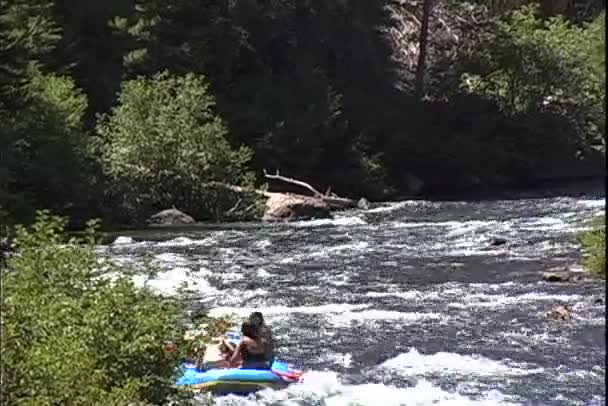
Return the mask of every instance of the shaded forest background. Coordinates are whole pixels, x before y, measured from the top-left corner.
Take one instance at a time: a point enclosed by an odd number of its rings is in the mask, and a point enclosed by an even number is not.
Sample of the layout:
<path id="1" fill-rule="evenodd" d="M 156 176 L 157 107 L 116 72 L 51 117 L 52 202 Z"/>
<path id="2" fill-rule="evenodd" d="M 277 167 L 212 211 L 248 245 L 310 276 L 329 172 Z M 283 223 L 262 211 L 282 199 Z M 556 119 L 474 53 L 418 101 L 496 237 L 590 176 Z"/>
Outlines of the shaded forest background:
<path id="1" fill-rule="evenodd" d="M 328 187 L 340 194 L 377 200 L 417 196 L 432 197 L 488 193 L 506 188 L 541 186 L 545 181 L 603 176 L 605 169 L 605 1 L 522 1 L 368 0 L 364 1 L 268 0 L 105 0 L 9 0 L 0 3 L 0 212 L 2 223 L 31 222 L 36 209 L 46 208 L 71 218 L 76 228 L 90 217 L 102 217 L 107 224 L 134 224 L 160 209 L 175 205 L 201 220 L 242 219 L 248 215 L 231 211 L 235 198 L 205 185 L 215 181 L 247 186 L 260 185 L 262 169 L 304 179 L 324 191 Z"/>

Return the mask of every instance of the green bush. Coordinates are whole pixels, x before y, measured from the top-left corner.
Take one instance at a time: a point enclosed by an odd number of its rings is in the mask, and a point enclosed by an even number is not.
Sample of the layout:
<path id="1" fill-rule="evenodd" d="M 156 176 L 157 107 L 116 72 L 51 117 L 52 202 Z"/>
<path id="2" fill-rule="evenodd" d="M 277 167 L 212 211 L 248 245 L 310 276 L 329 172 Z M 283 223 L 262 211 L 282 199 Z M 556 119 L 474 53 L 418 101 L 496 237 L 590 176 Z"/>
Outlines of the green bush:
<path id="1" fill-rule="evenodd" d="M 96 251 L 95 226 L 91 224 L 84 238 L 65 241 L 62 236 L 65 221 L 41 211 L 35 224 L 29 228 L 18 226 L 16 230 L 16 251 L 2 270 L 2 405 L 125 405 L 131 402 L 165 403 L 170 399 L 183 397 L 174 385 L 179 359 L 175 354 L 165 351 L 164 344 L 169 341 L 182 345 L 184 332 L 182 325 L 183 307 L 180 299 L 162 297 L 145 288 L 136 288 L 128 271 L 117 267 Z"/>
<path id="2" fill-rule="evenodd" d="M 28 222 L 33 220 L 36 209 L 45 208 L 61 212 L 78 204 L 85 193 L 84 186 L 87 182 L 88 166 L 91 161 L 87 151 L 88 136 L 83 129 L 83 119 L 87 106 L 87 98 L 70 78 L 35 72 L 23 91 L 27 93 L 28 103 L 18 114 L 1 115 L 0 131 L 3 137 L 0 153 L 3 157 L 0 169 L 0 179 L 6 188 L 0 194 L 0 204 L 9 220 L 14 219 Z"/>
<path id="3" fill-rule="evenodd" d="M 578 240 L 582 244 L 585 257 L 584 258 L 584 264 L 590 273 L 602 278 L 606 278 L 606 228 L 605 217 L 601 217 L 590 222 L 591 230 L 583 232 L 578 236 Z"/>
<path id="4" fill-rule="evenodd" d="M 544 20 L 539 17 L 538 6 L 525 6 L 490 25 L 473 51 L 467 67 L 468 73 L 462 76 L 462 87 L 468 91 L 485 96 L 494 101 L 508 114 L 544 112 L 552 112 L 568 118 L 577 128 L 578 134 L 582 139 L 593 140 L 601 136 L 605 121 L 602 103 L 605 96 L 605 89 L 594 58 L 601 46 L 599 42 L 601 28 L 597 28 L 597 23 L 588 28 L 572 25 L 562 15 Z"/>
<path id="5" fill-rule="evenodd" d="M 117 107 L 99 122 L 98 131 L 103 145 L 102 159 L 104 168 L 116 188 L 114 196 L 123 199 L 123 208 L 129 213 L 146 213 L 175 206 L 202 220 L 218 217 L 224 208 L 228 209 L 235 204 L 235 200 L 224 202 L 221 195 L 209 191 L 208 182 L 222 182 L 236 184 L 252 184 L 252 175 L 245 168 L 253 154 L 246 148 L 233 149 L 226 138 L 227 130 L 219 117 L 213 112 L 214 100 L 203 77 L 193 74 L 182 76 L 172 76 L 167 73 L 160 73 L 151 78 L 142 78 L 124 82 Z"/>

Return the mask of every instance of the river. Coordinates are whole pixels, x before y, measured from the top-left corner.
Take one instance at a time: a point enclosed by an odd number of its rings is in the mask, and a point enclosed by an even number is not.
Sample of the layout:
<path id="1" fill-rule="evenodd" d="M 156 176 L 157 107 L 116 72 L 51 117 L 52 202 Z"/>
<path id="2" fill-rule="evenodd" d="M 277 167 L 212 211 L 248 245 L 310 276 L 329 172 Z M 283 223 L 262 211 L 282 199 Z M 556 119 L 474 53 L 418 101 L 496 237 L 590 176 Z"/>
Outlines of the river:
<path id="1" fill-rule="evenodd" d="M 202 304 L 214 315 L 233 313 L 244 317 L 254 310 L 261 310 L 274 330 L 279 357 L 307 371 L 304 382 L 280 391 L 266 390 L 248 398 L 227 397 L 216 399 L 218 405 L 468 405 L 605 405 L 605 306 L 596 300 L 605 300 L 605 282 L 594 280 L 563 283 L 541 282 L 540 273 L 548 267 L 579 262 L 581 253 L 572 236 L 590 216 L 604 212 L 605 199 L 565 197 L 484 202 L 444 202 L 410 201 L 376 204 L 369 210 L 338 213 L 335 219 L 276 225 L 248 224 L 191 229 L 187 231 L 151 231 L 122 235 L 106 248 L 118 261 L 136 261 L 151 253 L 165 270 L 148 284 L 169 295 L 184 281 L 196 292 Z M 571 322 L 556 321 L 546 316 L 554 307 L 567 303 L 574 307 Z M 506 244 L 491 244 L 498 237 Z"/>

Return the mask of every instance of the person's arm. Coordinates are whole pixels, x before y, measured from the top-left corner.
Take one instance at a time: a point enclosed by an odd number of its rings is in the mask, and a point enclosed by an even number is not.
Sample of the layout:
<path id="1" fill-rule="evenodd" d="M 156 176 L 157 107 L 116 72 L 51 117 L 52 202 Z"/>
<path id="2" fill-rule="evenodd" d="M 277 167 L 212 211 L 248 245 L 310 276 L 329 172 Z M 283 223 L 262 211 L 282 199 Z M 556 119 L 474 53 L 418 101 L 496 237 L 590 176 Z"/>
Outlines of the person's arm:
<path id="1" fill-rule="evenodd" d="M 241 352 L 243 347 L 246 345 L 245 342 L 245 337 L 243 337 L 239 343 L 237 347 L 233 353 L 231 358 L 230 359 L 229 363 L 230 365 L 234 365 L 239 356 Z"/>
<path id="2" fill-rule="evenodd" d="M 222 339 L 223 344 L 225 345 L 227 349 L 231 354 L 235 352 L 235 346 L 231 343 L 228 341 L 224 339 L 223 341 Z"/>

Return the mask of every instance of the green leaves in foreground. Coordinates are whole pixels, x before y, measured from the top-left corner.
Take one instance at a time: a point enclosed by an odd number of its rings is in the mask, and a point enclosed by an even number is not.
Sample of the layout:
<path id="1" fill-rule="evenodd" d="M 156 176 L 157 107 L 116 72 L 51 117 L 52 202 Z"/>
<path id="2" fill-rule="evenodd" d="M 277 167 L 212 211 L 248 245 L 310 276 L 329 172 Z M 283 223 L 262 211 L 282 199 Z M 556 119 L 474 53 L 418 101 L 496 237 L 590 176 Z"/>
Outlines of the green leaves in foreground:
<path id="1" fill-rule="evenodd" d="M 130 277 L 95 249 L 95 224 L 90 224 L 86 238 L 65 240 L 62 236 L 65 221 L 41 211 L 35 224 L 29 228 L 17 227 L 16 239 L 17 251 L 2 271 L 3 296 L 2 301 L 2 405 L 125 405 L 131 402 L 165 403 L 179 394 L 174 385 L 179 361 L 175 355 L 164 350 L 167 340 L 182 345 L 183 329 L 179 325 L 184 312 L 179 300 L 162 297 L 146 289 L 135 286 Z"/>
<path id="2" fill-rule="evenodd" d="M 606 278 L 606 228 L 605 218 L 604 216 L 594 219 L 591 224 L 591 230 L 582 233 L 578 236 L 578 240 L 582 243 L 585 256 L 584 264 L 590 273 L 591 273 L 599 277 Z"/>

